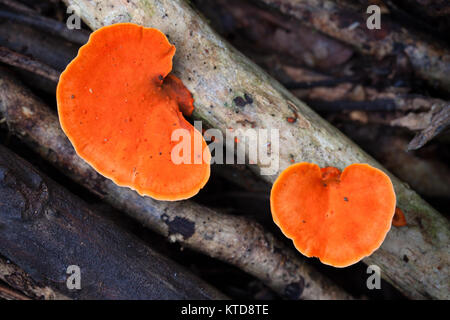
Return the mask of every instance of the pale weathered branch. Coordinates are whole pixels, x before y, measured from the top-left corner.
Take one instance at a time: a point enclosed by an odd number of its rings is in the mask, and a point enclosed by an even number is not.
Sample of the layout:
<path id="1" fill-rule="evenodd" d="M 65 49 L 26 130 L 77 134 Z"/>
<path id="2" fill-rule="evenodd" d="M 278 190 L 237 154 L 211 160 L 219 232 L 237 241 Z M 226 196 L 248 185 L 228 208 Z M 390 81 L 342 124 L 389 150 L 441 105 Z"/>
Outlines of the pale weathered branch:
<path id="1" fill-rule="evenodd" d="M 181 0 L 130 1 L 64 0 L 68 4 L 79 6 L 83 20 L 93 29 L 119 22 L 134 22 L 145 26 L 158 28 L 168 35 L 171 41 L 177 48 L 174 64 L 174 71 L 194 95 L 196 109 L 193 115 L 212 127 L 219 128 L 224 133 L 231 128 L 247 130 L 246 124 L 251 122 L 254 129 L 268 128 L 279 129 L 281 145 L 279 160 L 281 170 L 295 162 L 307 161 L 316 163 L 321 166 L 334 166 L 342 169 L 351 163 L 362 162 L 381 168 L 380 164 L 370 157 L 335 128 L 321 118 L 263 71 L 224 41 L 208 25 L 187 3 Z M 392 229 L 382 247 L 364 261 L 369 264 L 376 264 L 381 267 L 383 275 L 405 294 L 413 298 L 448 298 L 450 290 L 448 280 L 450 260 L 449 253 L 449 222 L 425 202 L 414 192 L 396 178 L 391 176 L 396 190 L 398 205 L 405 213 L 410 224 L 406 228 Z M 429 52 L 434 78 L 448 82 L 446 56 L 440 56 L 429 47 L 420 45 L 418 49 Z M 253 101 L 243 106 L 240 102 L 245 94 Z M 273 182 L 277 175 L 263 177 L 266 181 Z M 388 43 L 380 49 L 389 52 L 390 47 Z M 278 161 L 276 154 L 272 153 L 272 161 Z M 415 53 L 411 52 L 410 59 L 414 62 Z M 405 51 L 411 50 L 417 47 L 406 47 Z M 238 148 L 246 147 L 238 144 Z"/>

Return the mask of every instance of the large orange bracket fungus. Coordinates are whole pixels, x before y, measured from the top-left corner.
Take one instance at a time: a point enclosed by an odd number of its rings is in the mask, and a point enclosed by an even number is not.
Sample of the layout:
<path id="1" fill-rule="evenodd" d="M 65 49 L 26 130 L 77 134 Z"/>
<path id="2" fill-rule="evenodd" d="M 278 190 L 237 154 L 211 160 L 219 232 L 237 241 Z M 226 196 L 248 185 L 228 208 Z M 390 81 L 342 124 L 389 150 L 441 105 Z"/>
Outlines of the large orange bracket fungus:
<path id="1" fill-rule="evenodd" d="M 143 27 L 129 23 L 121 23 L 102 28 L 92 33 L 87 44 L 80 49 L 77 57 L 70 63 L 62 74 L 57 89 L 58 114 L 62 128 L 78 154 L 101 174 L 113 180 L 117 185 L 129 187 L 144 195 L 160 200 L 180 200 L 194 196 L 206 184 L 210 174 L 210 154 L 205 141 L 201 135 L 183 116 L 191 114 L 194 107 L 192 95 L 178 78 L 171 74 L 173 57 L 175 53 L 175 47 L 171 45 L 165 35 L 157 29 Z M 189 132 L 191 149 L 190 160 L 179 163 L 172 162 L 172 149 L 180 142 L 172 140 L 172 133 L 179 128 Z M 193 147 L 200 140 L 200 148 Z"/>
<path id="2" fill-rule="evenodd" d="M 292 239 L 296 248 L 307 257 L 318 257 L 322 263 L 337 267 L 345 267 L 353 264 L 370 255 L 381 245 L 390 229 L 396 206 L 396 198 L 393 186 L 389 177 L 380 170 L 365 164 L 353 164 L 341 171 L 335 167 L 320 168 L 316 164 L 304 163 L 299 163 L 291 166 L 282 172 L 273 185 L 270 198 L 272 214 L 274 221 L 288 238 Z"/>

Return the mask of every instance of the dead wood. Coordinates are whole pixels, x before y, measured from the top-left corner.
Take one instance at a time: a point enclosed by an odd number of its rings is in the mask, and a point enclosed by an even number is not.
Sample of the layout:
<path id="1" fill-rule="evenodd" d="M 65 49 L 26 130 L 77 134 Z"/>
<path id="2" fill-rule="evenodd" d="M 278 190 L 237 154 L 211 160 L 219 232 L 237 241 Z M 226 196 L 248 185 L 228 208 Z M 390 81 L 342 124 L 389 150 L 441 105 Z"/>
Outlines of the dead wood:
<path id="1" fill-rule="evenodd" d="M 29 298 L 20 293 L 15 291 L 0 283 L 0 300 L 4 299 L 5 300 L 30 300 Z"/>
<path id="2" fill-rule="evenodd" d="M 9 260 L 4 258 L 5 257 L 0 256 L 0 279 L 11 287 L 25 295 L 27 298 L 41 300 L 65 300 L 69 299 L 68 297 L 43 284 L 38 284 L 34 281 L 30 275 L 25 272 L 25 271 Z"/>
<path id="3" fill-rule="evenodd" d="M 90 34 L 84 30 L 69 30 L 65 24 L 55 20 L 42 16 L 36 14 L 34 15 L 29 15 L 17 12 L 12 12 L 4 10 L 0 10 L 0 18 L 3 19 L 13 21 L 20 23 L 25 24 L 31 27 L 36 28 L 47 33 L 60 37 L 66 40 L 80 45 L 86 43 Z"/>
<path id="4" fill-rule="evenodd" d="M 283 296 L 294 299 L 346 299 L 350 297 L 312 268 L 297 254 L 286 247 L 258 224 L 245 218 L 225 215 L 189 201 L 173 202 L 156 201 L 148 197 L 143 197 L 128 188 L 121 188 L 98 174 L 86 163 L 77 156 L 70 143 L 60 128 L 57 118 L 49 109 L 35 98 L 30 91 L 25 89 L 2 70 L 0 78 L 0 117 L 4 118 L 10 130 L 16 134 L 34 150 L 76 181 L 115 207 L 125 212 L 151 229 L 168 237 L 173 241 L 178 241 L 183 245 L 234 265 L 260 279 Z"/>
<path id="5" fill-rule="evenodd" d="M 430 119 L 425 128 L 412 139 L 408 146 L 408 150 L 416 150 L 422 147 L 428 142 L 445 130 L 450 127 L 450 104 L 446 104 L 446 105 L 440 108 L 435 108 L 425 115 L 430 115 Z"/>
<path id="6" fill-rule="evenodd" d="M 309 0 L 305 1 L 283 0 L 257 0 L 260 2 L 298 19 L 303 23 L 329 36 L 340 40 L 351 45 L 361 53 L 375 56 L 380 59 L 390 55 L 404 54 L 408 57 L 412 67 L 419 76 L 428 81 L 430 85 L 440 87 L 450 93 L 450 80 L 448 76 L 450 69 L 450 55 L 448 48 L 441 46 L 437 43 L 430 43 L 425 35 L 410 32 L 405 28 L 397 24 L 387 15 L 383 15 L 381 21 L 381 29 L 369 30 L 366 26 L 366 20 L 368 16 L 366 12 L 367 6 L 348 5 L 344 2 L 336 2 L 328 0 Z"/>
<path id="7" fill-rule="evenodd" d="M 14 154 L 4 147 L 0 146 L 0 225 L 2 229 L 0 236 L 0 254 L 7 257 L 28 273 L 35 282 L 45 285 L 75 299 L 222 299 L 226 297 L 174 262 L 162 256 L 109 219 L 101 215 L 82 200 L 72 194 L 36 170 L 28 163 Z M 68 290 L 66 283 L 67 275 L 66 270 L 71 265 L 80 266 L 82 290 Z"/>
<path id="8" fill-rule="evenodd" d="M 425 157 L 415 152 L 407 152 L 407 147 L 410 139 L 410 135 L 396 127 L 388 127 L 381 125 L 370 123 L 361 124 L 347 119 L 339 119 L 341 129 L 346 133 L 367 151 L 384 164 L 383 165 L 416 190 L 426 197 L 437 198 L 450 198 L 450 168 L 443 162 L 436 160 L 437 155 L 433 156 L 428 155 Z M 432 150 L 437 154 L 440 150 Z"/>
<path id="9" fill-rule="evenodd" d="M 246 130 L 246 123 L 251 123 L 254 129 L 266 128 L 279 129 L 281 145 L 279 158 L 281 171 L 293 162 L 307 161 L 316 163 L 320 166 L 334 166 L 342 169 L 351 163 L 364 162 L 386 170 L 341 133 L 320 117 L 254 64 L 220 38 L 190 6 L 181 0 L 137 1 L 130 0 L 126 3 L 118 0 L 110 0 L 107 5 L 103 1 L 65 0 L 66 4 L 77 5 L 85 22 L 93 29 L 119 22 L 133 22 L 146 26 L 160 28 L 177 48 L 174 64 L 174 73 L 182 79 L 195 98 L 194 117 L 203 120 L 208 126 L 220 129 L 225 134 L 229 128 Z M 450 291 L 446 280 L 448 276 L 450 232 L 449 222 L 432 208 L 407 186 L 391 175 L 396 190 L 398 205 L 405 213 L 409 221 L 422 221 L 404 228 L 390 231 L 382 247 L 364 261 L 369 264 L 377 264 L 382 270 L 382 275 L 408 296 L 414 298 L 447 298 Z M 413 62 L 415 50 L 430 57 L 430 74 L 437 79 L 448 79 L 445 69 L 449 66 L 444 57 L 440 57 L 434 49 L 420 42 L 420 48 L 413 45 L 404 49 L 410 53 Z M 386 43 L 374 42 L 381 47 L 371 46 L 372 50 L 389 53 L 392 35 L 386 37 Z M 245 95 L 252 98 L 252 102 L 243 106 L 237 102 Z M 263 177 L 266 181 L 273 182 L 277 174 Z M 271 153 L 272 161 L 277 161 L 275 153 Z M 256 167 L 264 166 L 258 162 Z M 403 258 L 406 254 L 408 262 Z"/>
<path id="10" fill-rule="evenodd" d="M 30 15 L 37 13 L 31 8 L 21 3 L 14 0 L 0 0 L 0 4 L 4 5 L 14 11 Z"/>
<path id="11" fill-rule="evenodd" d="M 0 45 L 25 56 L 32 57 L 33 59 L 49 66 L 56 70 L 60 71 L 64 70 L 68 63 L 76 56 L 79 46 L 70 42 L 61 39 L 56 37 L 52 37 L 34 28 L 14 22 L 6 21 L 0 21 Z"/>
<path id="12" fill-rule="evenodd" d="M 43 77 L 51 81 L 56 83 L 58 82 L 60 73 L 48 66 L 27 56 L 18 53 L 1 46 L 0 47 L 0 61 L 11 66 L 17 67 L 23 70 L 31 72 L 41 77 Z"/>

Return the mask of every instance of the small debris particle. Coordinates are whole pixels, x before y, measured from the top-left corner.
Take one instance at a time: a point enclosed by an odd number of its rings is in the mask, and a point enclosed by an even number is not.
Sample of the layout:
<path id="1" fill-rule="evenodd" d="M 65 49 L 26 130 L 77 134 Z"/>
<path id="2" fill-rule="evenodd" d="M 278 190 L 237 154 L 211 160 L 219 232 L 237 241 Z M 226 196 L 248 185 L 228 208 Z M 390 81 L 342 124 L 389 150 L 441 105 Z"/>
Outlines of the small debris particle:
<path id="1" fill-rule="evenodd" d="M 244 94 L 244 97 L 247 104 L 252 104 L 253 102 L 253 98 L 249 95 L 247 94 L 248 93 Z"/>
<path id="2" fill-rule="evenodd" d="M 349 201 L 347 197 L 344 197 L 344 201 L 348 202 Z"/>
<path id="3" fill-rule="evenodd" d="M 75 95 L 73 93 L 71 96 L 71 99 L 74 99 L 75 97 Z"/>
<path id="4" fill-rule="evenodd" d="M 286 120 L 290 123 L 295 123 L 296 122 L 296 118 L 292 117 L 287 117 Z"/>

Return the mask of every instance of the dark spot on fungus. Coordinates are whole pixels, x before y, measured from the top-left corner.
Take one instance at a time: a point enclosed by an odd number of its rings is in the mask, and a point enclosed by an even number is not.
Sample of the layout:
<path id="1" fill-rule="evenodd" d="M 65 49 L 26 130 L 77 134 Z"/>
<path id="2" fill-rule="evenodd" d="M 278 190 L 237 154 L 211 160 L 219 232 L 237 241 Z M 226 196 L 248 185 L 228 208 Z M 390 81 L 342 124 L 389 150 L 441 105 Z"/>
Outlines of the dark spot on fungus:
<path id="1" fill-rule="evenodd" d="M 403 261 L 406 263 L 410 262 L 409 261 L 409 257 L 408 259 L 407 255 L 404 255 L 403 257 Z"/>
<path id="2" fill-rule="evenodd" d="M 304 288 L 304 279 L 302 278 L 301 277 L 300 281 L 292 283 L 291 283 L 285 287 L 284 294 L 285 298 L 292 300 L 298 300 L 301 296 L 303 292 Z"/>
<path id="3" fill-rule="evenodd" d="M 159 75 L 158 78 L 161 82 L 163 79 L 164 79 L 162 75 Z"/>

